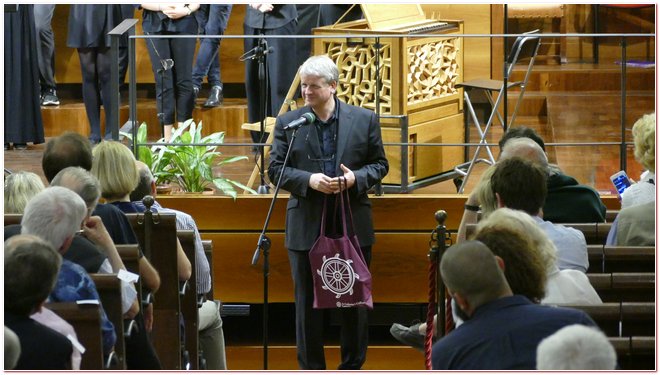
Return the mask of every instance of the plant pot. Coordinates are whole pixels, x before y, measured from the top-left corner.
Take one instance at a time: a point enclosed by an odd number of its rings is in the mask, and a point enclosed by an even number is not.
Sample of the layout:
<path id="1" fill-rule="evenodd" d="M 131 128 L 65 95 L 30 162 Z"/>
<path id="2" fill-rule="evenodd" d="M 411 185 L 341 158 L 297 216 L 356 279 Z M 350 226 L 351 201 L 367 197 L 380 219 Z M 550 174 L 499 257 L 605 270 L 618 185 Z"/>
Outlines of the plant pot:
<path id="1" fill-rule="evenodd" d="M 157 185 L 156 187 L 157 193 L 158 195 L 165 194 L 171 194 L 173 190 L 173 187 L 169 184 L 163 184 L 161 185 Z"/>

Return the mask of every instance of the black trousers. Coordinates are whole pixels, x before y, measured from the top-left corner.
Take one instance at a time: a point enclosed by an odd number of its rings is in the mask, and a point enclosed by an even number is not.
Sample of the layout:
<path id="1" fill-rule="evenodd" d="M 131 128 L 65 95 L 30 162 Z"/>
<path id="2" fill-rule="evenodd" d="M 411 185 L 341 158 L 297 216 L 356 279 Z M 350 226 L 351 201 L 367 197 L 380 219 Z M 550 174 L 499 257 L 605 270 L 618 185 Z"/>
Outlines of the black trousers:
<path id="1" fill-rule="evenodd" d="M 326 366 L 323 347 L 323 325 L 324 309 L 313 309 L 314 294 L 311 268 L 308 256 L 309 251 L 301 251 L 289 250 L 288 253 L 294 285 L 296 318 L 296 332 L 297 354 L 299 366 L 301 370 L 325 370 Z M 368 324 L 366 307 L 339 308 L 341 316 L 340 344 L 341 348 L 341 362 L 337 369 L 341 370 L 359 370 L 365 361 L 368 344 Z M 361 248 L 368 266 L 371 259 L 371 246 Z"/>
<path id="2" fill-rule="evenodd" d="M 193 59 L 197 40 L 193 38 L 153 38 L 146 41 L 147 48 L 149 53 L 156 84 L 157 104 L 158 112 L 163 114 L 163 124 L 168 125 L 174 124 L 176 111 L 176 122 L 183 122 L 191 118 L 194 104 L 192 77 Z M 161 61 L 172 58 L 174 65 L 171 69 L 164 70 Z"/>

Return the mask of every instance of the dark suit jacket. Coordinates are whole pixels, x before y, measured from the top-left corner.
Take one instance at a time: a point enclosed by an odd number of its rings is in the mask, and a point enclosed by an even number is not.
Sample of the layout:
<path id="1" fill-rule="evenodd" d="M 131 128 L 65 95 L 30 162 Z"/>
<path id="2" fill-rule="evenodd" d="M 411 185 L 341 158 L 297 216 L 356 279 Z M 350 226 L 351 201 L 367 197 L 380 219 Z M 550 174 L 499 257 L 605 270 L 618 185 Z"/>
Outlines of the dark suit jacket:
<path id="1" fill-rule="evenodd" d="M 389 167 L 382 144 L 381 131 L 377 117 L 374 112 L 337 101 L 339 106 L 336 163 L 337 175 L 343 174 L 339 165 L 343 164 L 354 172 L 356 179 L 355 185 L 349 190 L 350 201 L 355 229 L 361 246 L 371 246 L 374 242 L 374 235 L 371 210 L 371 203 L 368 198 L 367 191 L 387 174 Z M 308 187 L 309 177 L 314 173 L 322 173 L 321 162 L 309 160 L 321 158 L 321 150 L 315 126 L 304 126 L 299 129 L 291 149 L 288 165 L 282 178 L 282 188 L 291 193 L 287 206 L 285 247 L 292 250 L 309 250 L 319 236 L 324 194 Z M 268 174 L 272 182 L 276 183 L 284 161 L 292 131 L 284 131 L 283 126 L 307 112 L 311 112 L 311 108 L 306 106 L 297 110 L 286 113 L 277 118 L 275 126 L 273 146 L 270 155 Z"/>
<path id="2" fill-rule="evenodd" d="M 50 328 L 35 321 L 28 317 L 18 315 L 5 311 L 5 325 L 17 334 L 19 338 L 21 347 L 21 353 L 17 364 L 14 370 L 71 370 L 71 357 L 73 348 L 71 343 L 66 337 Z"/>

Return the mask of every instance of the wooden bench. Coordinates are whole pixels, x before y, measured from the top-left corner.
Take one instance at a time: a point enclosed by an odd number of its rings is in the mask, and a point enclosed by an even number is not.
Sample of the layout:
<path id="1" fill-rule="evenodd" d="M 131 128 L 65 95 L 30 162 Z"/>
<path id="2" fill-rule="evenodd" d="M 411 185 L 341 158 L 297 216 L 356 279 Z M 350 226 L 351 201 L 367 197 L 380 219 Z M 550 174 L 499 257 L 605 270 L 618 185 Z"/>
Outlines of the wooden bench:
<path id="1" fill-rule="evenodd" d="M 618 362 L 622 370 L 652 370 L 656 368 L 656 363 L 655 359 L 656 353 L 655 343 L 656 341 L 654 336 L 634 336 L 630 337 L 608 337 L 609 340 L 616 350 Z"/>
<path id="2" fill-rule="evenodd" d="M 164 370 L 181 370 L 181 328 L 179 323 L 181 315 L 180 308 L 180 287 L 178 273 L 177 246 L 177 239 L 175 219 L 175 215 L 171 213 L 155 213 L 152 220 L 147 219 L 152 215 L 140 214 L 126 214 L 134 230 L 145 255 L 159 273 L 161 281 L 160 287 L 154 298 L 154 321 L 152 335 L 154 346 Z M 146 234 L 147 226 L 150 233 Z"/>
<path id="3" fill-rule="evenodd" d="M 620 210 L 606 210 L 606 213 L 605 218 L 606 222 L 614 222 Z"/>
<path id="4" fill-rule="evenodd" d="M 101 316 L 99 304 L 78 304 L 74 302 L 52 302 L 44 305 L 73 326 L 79 342 L 85 347 L 85 352 L 82 356 L 81 361 L 81 370 L 100 370 L 104 369 L 104 358 L 101 325 Z"/>
<path id="5" fill-rule="evenodd" d="M 599 272 L 655 272 L 655 247 L 651 246 L 617 246 L 595 245 L 588 245 L 589 262 L 590 264 L 588 272 L 592 273 Z"/>
<path id="6" fill-rule="evenodd" d="M 22 214 L 4 214 L 4 226 L 20 224 L 22 219 Z"/>
<path id="7" fill-rule="evenodd" d="M 579 230 L 584 234 L 587 244 L 600 245 L 604 245 L 608 234 L 612 224 L 610 223 L 562 223 L 561 225 Z M 477 224 L 468 224 L 466 227 L 466 237 L 469 239 L 474 235 Z"/>
<path id="8" fill-rule="evenodd" d="M 609 337 L 644 336 L 655 336 L 655 303 L 651 302 L 611 302 L 598 305 L 559 305 L 561 306 L 579 309 L 589 314 L 605 334 Z"/>
<path id="9" fill-rule="evenodd" d="M 604 302 L 655 302 L 655 273 L 589 273 L 587 275 L 591 284 Z"/>
<path id="10" fill-rule="evenodd" d="M 114 326 L 117 339 L 115 345 L 114 350 L 116 355 L 114 363 L 109 364 L 111 369 L 116 370 L 126 370 L 126 365 L 124 339 L 124 319 L 122 309 L 121 283 L 116 274 L 97 274 L 89 274 L 96 286 L 104 311 Z"/>

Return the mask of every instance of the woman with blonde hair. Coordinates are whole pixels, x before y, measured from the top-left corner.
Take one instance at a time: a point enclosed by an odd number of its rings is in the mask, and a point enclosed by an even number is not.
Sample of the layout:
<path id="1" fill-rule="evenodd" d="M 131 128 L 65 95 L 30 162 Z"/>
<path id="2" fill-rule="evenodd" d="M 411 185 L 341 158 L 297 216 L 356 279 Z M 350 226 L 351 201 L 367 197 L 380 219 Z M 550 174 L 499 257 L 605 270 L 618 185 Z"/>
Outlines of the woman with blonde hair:
<path id="1" fill-rule="evenodd" d="M 635 159 L 647 170 L 641 174 L 639 182 L 631 186 L 624 191 L 621 196 L 621 209 L 655 201 L 656 194 L 655 183 L 655 137 L 656 117 L 655 113 L 649 113 L 644 115 L 636 121 L 632 128 L 634 144 L 634 151 Z"/>
<path id="2" fill-rule="evenodd" d="M 38 193 L 45 189 L 45 187 L 40 177 L 34 173 L 26 171 L 19 171 L 11 174 L 5 178 L 4 195 L 4 210 L 5 214 L 22 214 L 29 200 Z"/>

